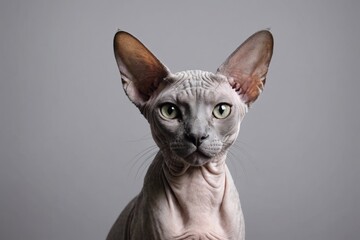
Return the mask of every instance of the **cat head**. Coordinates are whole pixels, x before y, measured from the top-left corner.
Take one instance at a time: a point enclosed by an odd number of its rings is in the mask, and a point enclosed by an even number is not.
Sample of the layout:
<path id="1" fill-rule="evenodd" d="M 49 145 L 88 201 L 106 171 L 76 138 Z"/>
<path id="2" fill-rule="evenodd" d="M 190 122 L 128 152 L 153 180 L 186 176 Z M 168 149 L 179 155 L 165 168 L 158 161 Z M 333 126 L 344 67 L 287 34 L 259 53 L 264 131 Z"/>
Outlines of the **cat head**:
<path id="1" fill-rule="evenodd" d="M 215 161 L 225 156 L 228 148 L 235 140 L 238 134 L 241 122 L 249 106 L 256 100 L 263 89 L 273 50 L 273 39 L 270 31 L 260 31 L 250 37 L 232 53 L 218 69 L 216 73 L 201 71 L 186 71 L 173 74 L 135 37 L 124 31 L 119 31 L 114 37 L 114 48 L 115 56 L 121 75 L 122 83 L 125 91 L 130 100 L 139 108 L 150 124 L 153 137 L 165 158 L 195 166 L 199 166 L 211 161 Z"/>

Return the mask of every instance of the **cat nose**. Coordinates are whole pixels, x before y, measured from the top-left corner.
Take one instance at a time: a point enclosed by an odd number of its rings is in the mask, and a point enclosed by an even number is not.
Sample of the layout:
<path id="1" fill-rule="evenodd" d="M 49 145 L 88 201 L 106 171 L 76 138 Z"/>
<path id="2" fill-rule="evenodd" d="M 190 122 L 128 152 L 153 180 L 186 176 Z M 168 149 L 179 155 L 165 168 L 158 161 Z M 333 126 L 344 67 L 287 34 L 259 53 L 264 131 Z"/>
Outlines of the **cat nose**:
<path id="1" fill-rule="evenodd" d="M 186 139 L 190 142 L 192 143 L 197 147 L 198 147 L 210 136 L 207 134 L 200 134 L 202 135 L 190 133 L 189 134 L 185 134 Z"/>

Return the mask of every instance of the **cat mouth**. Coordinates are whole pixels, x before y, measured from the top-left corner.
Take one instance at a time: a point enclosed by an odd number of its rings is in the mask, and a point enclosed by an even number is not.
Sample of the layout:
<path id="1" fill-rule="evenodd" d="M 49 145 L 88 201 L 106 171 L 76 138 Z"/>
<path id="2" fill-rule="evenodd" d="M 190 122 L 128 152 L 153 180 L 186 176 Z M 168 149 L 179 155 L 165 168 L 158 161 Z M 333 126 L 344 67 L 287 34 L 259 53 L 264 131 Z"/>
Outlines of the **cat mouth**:
<path id="1" fill-rule="evenodd" d="M 200 166 L 204 165 L 213 160 L 219 154 L 221 149 L 217 147 L 205 145 L 204 146 L 202 145 L 197 147 L 193 145 L 183 145 L 179 146 L 174 144 L 170 149 L 175 154 L 183 161 L 192 166 Z"/>
<path id="2" fill-rule="evenodd" d="M 184 158 L 184 160 L 188 163 L 193 166 L 200 166 L 204 165 L 210 161 L 211 161 L 212 157 L 207 154 L 206 154 L 198 148 L 197 149 Z"/>

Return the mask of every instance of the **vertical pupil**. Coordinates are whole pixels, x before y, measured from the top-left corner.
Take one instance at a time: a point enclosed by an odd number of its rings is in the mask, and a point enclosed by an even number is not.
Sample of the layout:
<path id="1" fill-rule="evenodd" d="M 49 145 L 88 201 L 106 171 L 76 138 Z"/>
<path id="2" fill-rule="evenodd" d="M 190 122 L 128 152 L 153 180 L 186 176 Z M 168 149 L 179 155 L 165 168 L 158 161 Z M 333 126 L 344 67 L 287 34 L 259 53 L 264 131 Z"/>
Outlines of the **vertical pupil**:
<path id="1" fill-rule="evenodd" d="M 224 113 L 226 108 L 225 105 L 220 105 L 219 108 L 219 112 L 222 116 L 223 114 Z"/>
<path id="2" fill-rule="evenodd" d="M 174 107 L 173 106 L 169 106 L 168 110 L 168 114 L 171 115 L 172 115 L 172 114 L 174 111 Z"/>

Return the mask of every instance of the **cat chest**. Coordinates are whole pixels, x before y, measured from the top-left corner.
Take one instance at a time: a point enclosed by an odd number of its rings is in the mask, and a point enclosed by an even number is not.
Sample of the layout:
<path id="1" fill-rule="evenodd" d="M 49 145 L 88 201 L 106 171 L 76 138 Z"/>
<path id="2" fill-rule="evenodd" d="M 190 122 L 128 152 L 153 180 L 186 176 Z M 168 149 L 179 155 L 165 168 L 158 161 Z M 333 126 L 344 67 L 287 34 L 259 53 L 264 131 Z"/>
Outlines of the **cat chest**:
<path id="1" fill-rule="evenodd" d="M 216 217 L 214 214 L 191 214 L 191 216 L 184 216 L 184 214 L 179 212 L 170 212 L 162 219 L 168 219 L 159 226 L 162 226 L 161 233 L 164 237 L 164 239 L 179 240 L 223 240 L 236 239 L 238 240 L 242 238 L 233 236 L 238 231 L 235 229 L 241 229 L 234 222 L 223 219 L 218 213 Z M 229 223 L 224 225 L 223 223 Z"/>
<path id="2" fill-rule="evenodd" d="M 227 237 L 223 237 L 214 233 L 199 233 L 195 231 L 191 232 L 190 232 L 171 238 L 173 240 L 223 240 L 230 239 Z"/>

